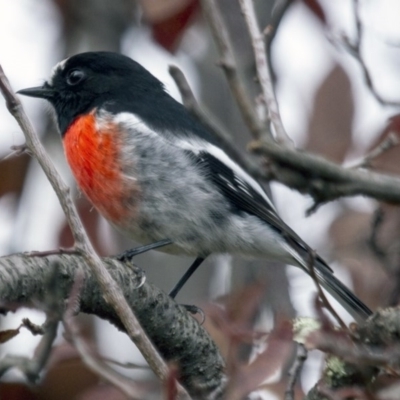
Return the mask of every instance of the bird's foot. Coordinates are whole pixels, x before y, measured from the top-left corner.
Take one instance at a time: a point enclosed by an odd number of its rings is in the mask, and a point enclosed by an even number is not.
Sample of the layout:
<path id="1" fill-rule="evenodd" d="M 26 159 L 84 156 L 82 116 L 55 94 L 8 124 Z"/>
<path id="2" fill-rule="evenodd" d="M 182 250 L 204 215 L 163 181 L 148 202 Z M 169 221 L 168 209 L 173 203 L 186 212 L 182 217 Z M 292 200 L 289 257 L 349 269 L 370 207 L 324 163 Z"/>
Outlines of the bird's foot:
<path id="1" fill-rule="evenodd" d="M 200 308 L 194 305 L 181 304 L 181 306 L 185 308 L 190 314 L 194 315 L 199 314 L 201 318 L 199 323 L 200 323 L 201 326 L 203 324 L 205 320 L 205 316 L 204 311 Z"/>
<path id="2" fill-rule="evenodd" d="M 146 252 L 152 250 L 166 246 L 172 244 L 172 241 L 169 239 L 165 239 L 146 245 L 137 247 L 133 249 L 128 250 L 116 256 L 116 257 L 119 261 L 124 262 L 130 261 L 133 257 Z"/>

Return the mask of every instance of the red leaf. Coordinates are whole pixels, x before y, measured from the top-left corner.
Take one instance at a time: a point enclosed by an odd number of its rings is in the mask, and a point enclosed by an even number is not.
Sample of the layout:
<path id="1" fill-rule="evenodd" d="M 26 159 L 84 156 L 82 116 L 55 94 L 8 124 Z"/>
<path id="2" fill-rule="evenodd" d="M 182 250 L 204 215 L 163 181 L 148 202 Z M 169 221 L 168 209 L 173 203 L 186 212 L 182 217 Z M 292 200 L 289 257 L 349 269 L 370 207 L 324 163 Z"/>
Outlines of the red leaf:
<path id="1" fill-rule="evenodd" d="M 236 375 L 230 378 L 231 385 L 228 389 L 228 394 L 225 398 L 230 398 L 229 393 L 235 393 L 235 398 L 242 398 L 259 387 L 264 381 L 271 377 L 284 365 L 292 350 L 292 327 L 291 323 L 287 321 L 283 321 L 272 331 L 267 340 L 267 348 L 257 356 L 251 364 L 238 368 Z"/>
<path id="2" fill-rule="evenodd" d="M 165 399 L 168 400 L 173 400 L 177 399 L 178 390 L 177 389 L 178 369 L 176 365 L 170 365 L 169 367 L 169 371 L 165 384 L 165 392 L 166 394 Z"/>
<path id="3" fill-rule="evenodd" d="M 210 307 L 208 313 L 208 317 L 224 334 L 231 341 L 237 342 L 253 343 L 254 339 L 258 339 L 266 334 L 265 332 L 255 332 L 253 329 L 253 319 L 256 314 L 265 290 L 265 285 L 261 284 L 255 284 L 238 290 L 219 300 L 223 307 L 215 305 Z"/>
<path id="4" fill-rule="evenodd" d="M 18 335 L 20 331 L 20 326 L 19 328 L 0 331 L 0 343 L 4 343 L 10 340 L 14 337 Z"/>
<path id="5" fill-rule="evenodd" d="M 400 167 L 398 162 L 400 155 L 400 147 L 398 143 L 400 140 L 400 115 L 396 114 L 389 119 L 377 138 L 369 148 L 368 153 L 372 154 L 376 150 L 383 147 L 382 152 L 374 155 L 369 163 L 369 166 L 379 171 L 394 174 L 400 174 Z M 388 146 L 385 149 L 385 142 Z"/>
<path id="6" fill-rule="evenodd" d="M 398 114 L 389 118 L 388 122 L 384 130 L 385 135 L 386 134 L 392 132 L 396 133 L 400 133 L 400 115 Z"/>
<path id="7" fill-rule="evenodd" d="M 158 43 L 167 50 L 171 52 L 175 51 L 179 43 L 180 38 L 191 22 L 199 10 L 199 4 L 198 0 L 190 0 L 186 6 L 172 15 L 168 16 L 164 19 L 151 22 L 153 38 Z"/>
<path id="8" fill-rule="evenodd" d="M 320 5 L 318 1 L 319 0 L 302 0 L 303 2 L 318 19 L 325 25 L 326 23 L 326 17 L 323 9 Z"/>
<path id="9" fill-rule="evenodd" d="M 34 393 L 34 389 L 27 386 L 23 383 L 2 382 L 0 386 L 0 398 L 10 400 L 39 400 L 39 396 Z"/>

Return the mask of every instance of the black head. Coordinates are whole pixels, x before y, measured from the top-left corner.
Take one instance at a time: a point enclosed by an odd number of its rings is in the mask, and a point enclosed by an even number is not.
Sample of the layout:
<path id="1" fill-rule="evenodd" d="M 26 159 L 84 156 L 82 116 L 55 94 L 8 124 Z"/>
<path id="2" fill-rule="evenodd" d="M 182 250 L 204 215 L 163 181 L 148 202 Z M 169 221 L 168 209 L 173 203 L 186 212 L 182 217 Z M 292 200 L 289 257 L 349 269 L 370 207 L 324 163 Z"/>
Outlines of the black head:
<path id="1" fill-rule="evenodd" d="M 127 57 L 116 53 L 108 52 L 88 52 L 73 56 L 61 62 L 54 67 L 50 79 L 43 86 L 21 90 L 17 93 L 33 97 L 44 98 L 52 104 L 56 112 L 59 128 L 63 135 L 69 125 L 78 115 L 86 113 L 96 107 L 103 107 L 111 111 L 126 111 L 139 112 L 145 103 L 155 107 L 157 102 L 166 95 L 163 84 L 138 63 Z"/>

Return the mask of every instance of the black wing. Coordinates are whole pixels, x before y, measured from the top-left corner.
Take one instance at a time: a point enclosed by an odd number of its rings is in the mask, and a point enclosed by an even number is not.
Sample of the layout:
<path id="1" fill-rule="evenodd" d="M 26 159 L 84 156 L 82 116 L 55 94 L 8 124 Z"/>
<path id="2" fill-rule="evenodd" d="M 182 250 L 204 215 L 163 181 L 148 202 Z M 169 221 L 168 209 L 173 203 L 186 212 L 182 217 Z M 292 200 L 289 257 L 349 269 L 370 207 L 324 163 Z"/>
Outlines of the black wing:
<path id="1" fill-rule="evenodd" d="M 253 180 L 248 178 L 241 173 L 239 175 L 228 165 L 213 155 L 206 151 L 200 151 L 195 155 L 196 161 L 204 170 L 230 203 L 233 208 L 240 212 L 245 212 L 256 216 L 267 223 L 281 235 L 287 242 L 304 260 L 304 264 L 300 265 L 306 272 L 311 273 L 307 267 L 309 258 L 312 250 L 297 234 L 280 219 L 273 207 L 265 197 L 262 189 L 255 185 Z M 373 312 L 333 275 L 333 272 L 323 259 L 317 255 L 314 260 L 315 272 L 322 286 L 332 294 L 341 305 L 359 322 L 365 321 Z"/>
<path id="2" fill-rule="evenodd" d="M 241 170 L 236 168 L 234 163 L 231 168 L 229 161 L 226 163 L 205 149 L 193 152 L 189 151 L 191 156 L 194 157 L 195 161 L 203 170 L 230 203 L 233 209 L 237 212 L 245 212 L 253 215 L 264 221 L 277 231 L 296 252 L 302 258 L 303 262 L 299 262 L 299 266 L 303 268 L 308 274 L 312 274 L 308 267 L 308 260 L 312 250 L 296 233 L 281 220 L 257 183 L 256 183 Z M 314 260 L 315 272 L 319 281 L 325 289 L 329 291 L 340 304 L 355 318 L 357 322 L 363 322 L 372 314 L 371 310 L 334 276 L 333 272 L 323 259 L 317 255 Z"/>
<path id="3" fill-rule="evenodd" d="M 306 260 L 312 250 L 290 227 L 285 224 L 277 214 L 274 208 L 268 202 L 263 195 L 248 182 L 222 161 L 207 151 L 200 151 L 197 155 L 190 152 L 195 158 L 196 163 L 201 166 L 208 176 L 224 195 L 234 209 L 240 212 L 242 211 L 250 214 L 256 216 L 270 225 L 275 230 Z M 331 268 L 317 255 L 317 261 L 332 272 Z"/>

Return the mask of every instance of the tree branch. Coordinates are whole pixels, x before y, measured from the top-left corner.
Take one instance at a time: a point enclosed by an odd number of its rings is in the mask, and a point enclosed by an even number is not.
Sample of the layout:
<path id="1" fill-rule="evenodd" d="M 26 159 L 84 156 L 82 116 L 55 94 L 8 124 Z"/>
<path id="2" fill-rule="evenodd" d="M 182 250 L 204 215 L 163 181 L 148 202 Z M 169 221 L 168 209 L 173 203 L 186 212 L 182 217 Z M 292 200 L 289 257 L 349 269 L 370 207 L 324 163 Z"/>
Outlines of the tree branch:
<path id="1" fill-rule="evenodd" d="M 360 168 L 370 168 L 373 161 L 384 153 L 396 146 L 400 143 L 398 136 L 394 132 L 390 132 L 388 136 L 376 147 L 374 148 L 368 153 L 360 160 L 352 165 L 351 168 L 355 169 Z"/>
<path id="2" fill-rule="evenodd" d="M 300 343 L 297 343 L 297 355 L 294 364 L 293 364 L 289 373 L 289 378 L 287 387 L 285 391 L 285 395 L 284 400 L 295 400 L 295 385 L 299 378 L 304 364 L 307 359 L 308 352 L 304 345 Z"/>
<path id="3" fill-rule="evenodd" d="M 286 132 L 281 119 L 273 85 L 271 72 L 269 68 L 270 63 L 267 59 L 267 54 L 264 43 L 264 37 L 259 28 L 253 5 L 252 0 L 239 0 L 240 6 L 249 31 L 254 53 L 256 65 L 257 74 L 261 89 L 264 104 L 267 109 L 268 117 L 274 128 L 277 140 L 280 143 L 293 147 L 293 143 Z"/>
<path id="4" fill-rule="evenodd" d="M 25 327 L 34 335 L 40 334 L 42 336 L 35 350 L 32 358 L 19 356 L 7 355 L 0 360 L 0 378 L 11 368 L 18 368 L 25 376 L 29 382 L 34 383 L 38 380 L 41 372 L 49 359 L 54 341 L 57 335 L 57 330 L 59 323 L 62 318 L 63 308 L 60 304 L 60 292 L 57 283 L 58 277 L 58 270 L 56 264 L 49 265 L 49 272 L 42 284 L 44 294 L 41 306 L 46 313 L 46 320 L 42 326 L 37 326 L 27 319 L 23 319 L 21 326 Z"/>
<path id="5" fill-rule="evenodd" d="M 63 320 L 65 331 L 65 337 L 75 348 L 81 357 L 84 364 L 92 371 L 103 379 L 116 387 L 131 400 L 142 398 L 146 395 L 142 388 L 131 380 L 106 364 L 94 351 L 80 334 L 79 327 L 74 318 L 77 306 L 79 309 L 80 292 L 82 288 L 83 280 L 82 270 L 78 270 L 68 300 L 68 305 L 64 314 Z"/>
<path id="6" fill-rule="evenodd" d="M 49 316 L 44 323 L 44 332 L 36 348 L 32 358 L 22 356 L 6 355 L 0 360 L 0 378 L 9 370 L 13 368 L 18 368 L 30 383 L 36 383 L 50 356 L 53 343 L 56 338 L 59 319 Z"/>
<path id="7" fill-rule="evenodd" d="M 345 196 L 364 195 L 383 201 L 393 203 L 400 203 L 400 178 L 364 170 L 356 170 L 344 168 L 319 156 L 300 151 L 282 147 L 270 140 L 262 142 L 253 142 L 250 146 L 250 150 L 267 157 L 272 161 L 264 178 L 268 179 L 275 179 L 300 192 L 311 195 L 317 205 Z"/>
<path id="8" fill-rule="evenodd" d="M 234 97 L 236 100 L 245 122 L 249 128 L 254 138 L 259 139 L 266 136 L 271 138 L 272 134 L 261 122 L 256 114 L 254 105 L 247 93 L 245 85 L 239 75 L 232 44 L 230 40 L 229 35 L 218 8 L 215 3 L 215 0 L 201 0 L 202 8 L 205 17 L 212 32 L 213 36 L 221 57 L 219 64 L 222 68 L 225 74 Z"/>
<path id="9" fill-rule="evenodd" d="M 203 11 L 212 31 L 216 43 L 221 55 L 221 59 L 226 61 L 222 62 L 230 67 L 225 69 L 226 77 L 236 100 L 241 108 L 247 124 L 254 137 L 259 139 L 250 144 L 250 150 L 267 157 L 268 161 L 262 178 L 268 180 L 277 180 L 289 187 L 302 193 L 311 195 L 315 204 L 310 208 L 309 213 L 316 210 L 319 205 L 344 196 L 365 195 L 384 202 L 400 203 L 400 178 L 362 170 L 353 170 L 342 167 L 326 160 L 321 157 L 291 148 L 281 146 L 272 140 L 270 135 L 267 135 L 256 113 L 247 113 L 242 110 L 251 105 L 238 74 L 237 67 L 234 61 L 233 50 L 219 11 L 214 0 L 202 0 Z M 254 18 L 250 18 L 251 26 L 254 31 Z"/>
<path id="10" fill-rule="evenodd" d="M 121 295 L 125 296 L 129 305 L 134 311 L 147 336 L 151 339 L 154 345 L 166 361 L 176 363 L 180 369 L 180 381 L 194 399 L 216 399 L 221 398 L 226 382 L 224 362 L 216 346 L 206 331 L 193 317 L 188 314 L 183 306 L 177 304 L 166 294 L 156 287 L 143 281 L 143 271 L 133 265 L 121 263 L 114 259 L 104 258 L 102 260 L 108 272 L 120 287 Z M 51 263 L 58 262 L 60 279 L 58 285 L 64 299 L 68 297 L 77 270 L 82 269 L 84 278 L 80 296 L 80 311 L 98 316 L 109 321 L 122 330 L 127 331 L 118 314 L 103 296 L 103 292 L 86 261 L 82 256 L 65 254 L 42 257 L 28 256 L 22 253 L 0 258 L 1 279 L 0 284 L 0 297 L 4 303 L 25 302 L 34 299 L 42 299 L 47 295 L 44 283 L 51 272 Z"/>
<path id="11" fill-rule="evenodd" d="M 31 153 L 37 160 L 45 173 L 57 195 L 70 227 L 75 241 L 75 247 L 79 250 L 92 271 L 103 291 L 103 294 L 107 302 L 113 306 L 125 327 L 128 335 L 137 346 L 150 366 L 160 379 L 165 380 L 168 375 L 168 370 L 164 362 L 144 333 L 135 316 L 121 292 L 96 253 L 89 240 L 77 213 L 76 208 L 72 200 L 68 186 L 63 182 L 40 142 L 19 100 L 15 95 L 3 70 L 0 65 L 0 89 L 6 101 L 7 108 L 17 121 L 25 136 L 27 146 Z"/>
<path id="12" fill-rule="evenodd" d="M 348 52 L 359 64 L 361 68 L 364 80 L 367 86 L 371 93 L 374 97 L 381 105 L 398 106 L 400 105 L 399 101 L 389 101 L 379 94 L 374 83 L 370 72 L 362 56 L 361 51 L 362 42 L 363 36 L 363 26 L 360 17 L 360 4 L 359 0 L 353 0 L 353 10 L 355 22 L 356 30 L 356 38 L 354 43 L 351 43 L 350 39 L 347 36 L 343 37 L 342 42 Z"/>

